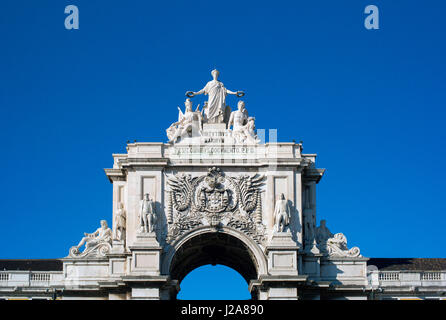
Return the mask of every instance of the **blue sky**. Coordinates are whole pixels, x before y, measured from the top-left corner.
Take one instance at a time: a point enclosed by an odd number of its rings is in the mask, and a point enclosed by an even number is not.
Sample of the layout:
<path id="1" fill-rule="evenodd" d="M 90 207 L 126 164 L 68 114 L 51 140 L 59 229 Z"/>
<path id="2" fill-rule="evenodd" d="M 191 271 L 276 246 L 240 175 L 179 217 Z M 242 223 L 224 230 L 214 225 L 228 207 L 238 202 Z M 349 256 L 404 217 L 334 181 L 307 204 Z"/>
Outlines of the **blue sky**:
<path id="1" fill-rule="evenodd" d="M 350 246 L 359 246 L 365 257 L 445 257 L 444 241 L 445 211 L 445 146 L 446 55 L 444 15 L 446 4 L 438 0 L 348 1 L 223 1 L 96 1 L 92 0 L 48 1 L 3 0 L 0 5 L 0 116 L 2 182 L 0 186 L 1 215 L 0 232 L 2 239 L 0 258 L 54 258 L 67 256 L 69 247 L 79 242 L 83 233 L 95 230 L 103 217 L 111 222 L 112 189 L 102 169 L 112 166 L 112 154 L 125 152 L 126 140 L 166 141 L 165 130 L 177 116 L 177 106 L 183 104 L 185 91 L 199 91 L 210 78 L 210 70 L 217 68 L 222 72 L 220 78 L 230 90 L 244 90 L 247 110 L 256 118 L 257 128 L 278 130 L 278 141 L 304 140 L 304 153 L 318 153 L 317 166 L 327 169 L 317 192 L 317 220 L 325 219 L 332 233 L 344 232 Z M 380 29 L 372 31 L 364 29 L 364 8 L 371 3 L 380 8 Z M 77 5 L 80 11 L 80 30 L 66 30 L 64 8 L 70 4 Z M 208 276 L 206 272 L 193 278 L 196 283 Z"/>

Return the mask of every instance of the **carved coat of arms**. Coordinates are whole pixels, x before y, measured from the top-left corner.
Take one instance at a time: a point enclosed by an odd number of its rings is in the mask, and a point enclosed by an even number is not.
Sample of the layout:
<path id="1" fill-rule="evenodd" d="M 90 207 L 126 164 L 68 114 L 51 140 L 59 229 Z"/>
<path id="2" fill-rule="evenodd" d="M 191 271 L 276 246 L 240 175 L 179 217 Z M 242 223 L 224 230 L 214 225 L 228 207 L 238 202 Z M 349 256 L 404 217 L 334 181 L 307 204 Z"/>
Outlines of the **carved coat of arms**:
<path id="1" fill-rule="evenodd" d="M 211 213 L 220 213 L 228 210 L 231 211 L 234 209 L 234 205 L 229 206 L 230 200 L 233 200 L 229 196 L 235 192 L 227 186 L 225 186 L 225 179 L 220 173 L 218 169 L 210 171 L 208 175 L 204 178 L 202 183 L 200 183 L 197 189 L 195 194 L 196 198 L 197 210 L 206 212 Z"/>
<path id="2" fill-rule="evenodd" d="M 227 225 L 243 231 L 259 242 L 263 240 L 265 228 L 262 222 L 261 189 L 265 176 L 257 174 L 253 176 L 243 175 L 236 177 L 230 177 L 223 174 L 218 167 L 209 168 L 207 175 L 196 177 L 186 174 L 178 174 L 167 178 L 167 183 L 170 188 L 168 198 L 168 230 L 167 241 L 171 242 L 185 232 L 201 225 Z"/>

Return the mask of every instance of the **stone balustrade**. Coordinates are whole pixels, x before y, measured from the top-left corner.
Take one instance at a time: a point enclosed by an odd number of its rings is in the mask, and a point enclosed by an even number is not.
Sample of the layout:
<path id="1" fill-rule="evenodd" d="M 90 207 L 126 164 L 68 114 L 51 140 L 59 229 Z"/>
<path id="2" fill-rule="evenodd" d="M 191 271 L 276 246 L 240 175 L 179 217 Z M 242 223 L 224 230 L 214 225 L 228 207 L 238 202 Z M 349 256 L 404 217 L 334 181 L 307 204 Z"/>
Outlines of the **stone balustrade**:
<path id="1" fill-rule="evenodd" d="M 374 287 L 394 287 L 396 286 L 401 287 L 410 286 L 421 287 L 442 286 L 446 286 L 446 271 L 426 271 L 422 272 L 412 271 L 373 271 L 368 273 L 369 283 Z"/>
<path id="2" fill-rule="evenodd" d="M 7 287 L 29 287 L 54 286 L 63 285 L 64 281 L 63 272 L 45 271 L 0 271 L 0 287 L 4 288 Z"/>

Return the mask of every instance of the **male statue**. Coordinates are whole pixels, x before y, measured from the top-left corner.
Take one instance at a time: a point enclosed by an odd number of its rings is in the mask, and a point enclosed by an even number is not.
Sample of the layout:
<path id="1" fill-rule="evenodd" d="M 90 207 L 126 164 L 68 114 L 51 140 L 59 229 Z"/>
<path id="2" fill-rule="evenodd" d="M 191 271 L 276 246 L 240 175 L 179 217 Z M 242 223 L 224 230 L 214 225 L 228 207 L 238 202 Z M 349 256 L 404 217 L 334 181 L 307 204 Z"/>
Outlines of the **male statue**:
<path id="1" fill-rule="evenodd" d="M 238 109 L 238 110 L 234 111 L 231 113 L 227 127 L 229 129 L 232 124 L 233 128 L 233 131 L 236 131 L 240 129 L 246 124 L 247 124 L 248 119 L 248 115 L 247 110 L 246 110 L 244 101 L 240 100 L 237 105 Z"/>
<path id="2" fill-rule="evenodd" d="M 238 105 L 238 110 L 232 112 L 229 119 L 227 127 L 228 131 L 231 126 L 233 127 L 232 132 L 232 137 L 239 143 L 244 143 L 246 142 L 253 143 L 257 142 L 257 138 L 254 131 L 255 130 L 254 117 L 248 117 L 248 113 L 245 107 L 244 101 L 239 101 L 237 107 Z"/>
<path id="3" fill-rule="evenodd" d="M 188 97 L 192 97 L 196 95 L 204 94 L 209 96 L 205 113 L 206 114 L 208 123 L 221 123 L 224 121 L 224 117 L 226 108 L 226 94 L 237 95 L 235 96 L 240 97 L 245 94 L 241 91 L 234 92 L 230 90 L 225 88 L 222 82 L 218 81 L 219 71 L 215 69 L 211 71 L 213 79 L 206 84 L 204 88 L 197 92 L 188 91 L 186 94 Z"/>
<path id="4" fill-rule="evenodd" d="M 145 233 L 152 232 L 154 231 L 156 222 L 156 218 L 155 205 L 154 203 L 150 198 L 149 192 L 144 195 L 144 199 L 141 202 L 140 219 L 141 231 Z"/>
<path id="5" fill-rule="evenodd" d="M 320 226 L 316 228 L 316 238 L 317 244 L 322 246 L 326 245 L 327 241 L 334 236 L 326 226 L 326 220 L 321 220 L 320 222 Z"/>
<path id="6" fill-rule="evenodd" d="M 279 200 L 276 203 L 274 215 L 274 219 L 275 229 L 278 232 L 284 232 L 286 226 L 288 226 L 290 222 L 290 209 L 288 203 L 288 202 L 285 198 L 284 194 L 282 193 Z"/>
<path id="7" fill-rule="evenodd" d="M 114 237 L 114 239 L 119 240 L 119 241 L 124 240 L 125 231 L 126 225 L 126 217 L 124 208 L 123 203 L 119 202 L 118 204 L 118 208 L 115 220 Z"/>
<path id="8" fill-rule="evenodd" d="M 88 234 L 89 233 L 84 233 L 85 237 L 82 238 L 82 239 L 76 247 L 78 251 L 80 247 L 85 244 L 85 248 L 90 248 L 94 246 L 104 242 L 109 243 L 111 243 L 112 237 L 112 231 L 108 226 L 106 221 L 104 220 L 100 220 L 101 227 L 97 229 L 94 233 Z"/>

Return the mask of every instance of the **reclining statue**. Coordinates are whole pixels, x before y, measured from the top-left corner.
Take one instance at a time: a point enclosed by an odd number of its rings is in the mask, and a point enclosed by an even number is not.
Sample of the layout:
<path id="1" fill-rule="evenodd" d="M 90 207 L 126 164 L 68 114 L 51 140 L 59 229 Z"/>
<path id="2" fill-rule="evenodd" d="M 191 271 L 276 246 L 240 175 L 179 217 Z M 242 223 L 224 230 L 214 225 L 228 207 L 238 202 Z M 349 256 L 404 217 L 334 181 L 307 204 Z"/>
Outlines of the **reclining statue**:
<path id="1" fill-rule="evenodd" d="M 112 230 L 108 226 L 106 220 L 100 220 L 101 227 L 97 229 L 94 233 L 84 233 L 85 238 L 84 236 L 81 240 L 77 246 L 71 247 L 70 252 L 70 256 L 77 258 L 84 257 L 92 255 L 99 256 L 105 256 L 106 253 L 110 252 L 112 239 Z M 85 248 L 83 252 L 80 252 L 80 248 L 85 244 Z"/>
<path id="2" fill-rule="evenodd" d="M 358 247 L 354 247 L 348 250 L 347 244 L 347 240 L 344 234 L 338 233 L 333 235 L 330 231 L 326 226 L 326 220 L 320 220 L 320 226 L 316 228 L 316 237 L 317 245 L 321 253 L 328 254 L 329 256 L 342 257 L 360 257 L 360 250 Z"/>

